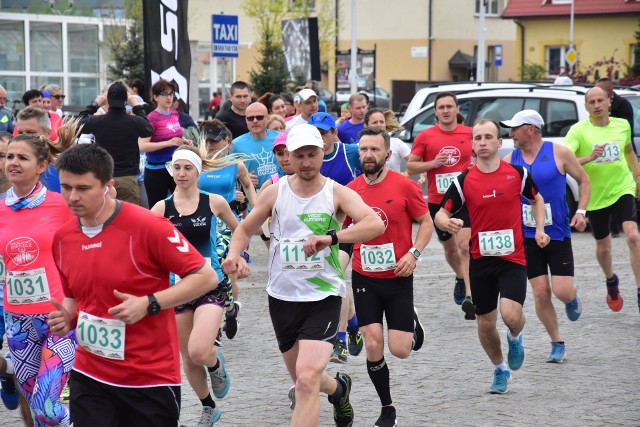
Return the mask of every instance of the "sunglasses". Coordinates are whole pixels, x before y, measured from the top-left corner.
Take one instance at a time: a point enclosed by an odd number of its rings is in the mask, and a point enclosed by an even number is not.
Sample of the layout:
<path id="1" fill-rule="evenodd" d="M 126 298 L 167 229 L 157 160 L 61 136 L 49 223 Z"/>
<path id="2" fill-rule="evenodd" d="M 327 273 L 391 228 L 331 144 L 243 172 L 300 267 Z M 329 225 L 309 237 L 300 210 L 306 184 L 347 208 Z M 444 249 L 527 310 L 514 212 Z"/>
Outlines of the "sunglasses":
<path id="1" fill-rule="evenodd" d="M 246 116 L 246 120 L 250 122 L 251 122 L 255 120 L 260 121 L 264 119 L 265 117 L 265 115 L 259 115 L 255 116 Z"/>
<path id="2" fill-rule="evenodd" d="M 57 99 L 65 99 L 66 97 L 66 95 L 53 95 L 50 97 Z"/>

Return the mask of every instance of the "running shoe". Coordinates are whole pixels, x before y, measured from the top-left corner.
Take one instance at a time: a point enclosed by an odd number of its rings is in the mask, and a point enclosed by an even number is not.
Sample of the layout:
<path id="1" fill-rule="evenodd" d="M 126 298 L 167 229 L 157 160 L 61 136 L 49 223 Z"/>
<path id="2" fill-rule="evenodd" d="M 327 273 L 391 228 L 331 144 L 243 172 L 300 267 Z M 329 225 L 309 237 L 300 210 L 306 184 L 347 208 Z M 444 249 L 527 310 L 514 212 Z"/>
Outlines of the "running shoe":
<path id="1" fill-rule="evenodd" d="M 502 394 L 507 393 L 508 389 L 508 384 L 511 376 L 510 369 L 504 370 L 495 367 L 494 372 L 494 377 L 493 382 L 490 387 L 489 392 L 493 394 Z"/>
<path id="2" fill-rule="evenodd" d="M 241 312 L 242 305 L 239 301 L 235 301 L 233 310 L 225 312 L 225 321 L 222 329 L 225 331 L 225 334 L 228 339 L 232 339 L 236 336 L 239 326 L 238 317 L 240 310 Z"/>
<path id="3" fill-rule="evenodd" d="M 347 363 L 347 353 L 348 355 L 347 347 L 344 341 L 337 338 L 330 361 L 336 363 L 342 364 Z"/>
<path id="4" fill-rule="evenodd" d="M 219 329 L 217 335 L 215 339 L 214 344 L 215 346 L 220 347 L 222 346 L 222 332 L 220 328 Z"/>
<path id="5" fill-rule="evenodd" d="M 328 396 L 328 400 L 334 407 L 334 420 L 337 427 L 351 427 L 353 424 L 354 412 L 352 406 L 349 401 L 350 390 L 352 381 L 349 375 L 340 373 L 338 372 L 335 377 L 336 381 L 340 382 L 343 388 L 343 392 L 340 398 L 335 400 L 330 396 Z"/>
<path id="6" fill-rule="evenodd" d="M 475 308 L 473 303 L 471 297 L 467 296 L 462 303 L 461 308 L 462 310 L 465 314 L 464 318 L 466 319 L 464 320 L 474 320 L 476 319 Z"/>
<path id="7" fill-rule="evenodd" d="M 213 408 L 208 406 L 203 406 L 200 418 L 195 427 L 208 427 L 212 426 L 220 419 L 221 415 L 220 411 L 217 407 Z"/>
<path id="8" fill-rule="evenodd" d="M 217 354 L 220 366 L 214 371 L 209 373 L 211 380 L 211 385 L 213 392 L 214 396 L 219 399 L 224 398 L 227 394 L 229 390 L 231 382 L 225 366 L 224 358 L 222 352 L 218 349 Z"/>
<path id="9" fill-rule="evenodd" d="M 565 344 L 558 342 L 551 342 L 551 351 L 547 358 L 547 362 L 554 363 L 562 363 L 565 359 Z"/>
<path id="10" fill-rule="evenodd" d="M 288 397 L 290 401 L 289 408 L 294 411 L 296 403 L 295 390 L 295 385 L 294 385 L 292 386 L 291 386 L 288 392 Z"/>
<path id="11" fill-rule="evenodd" d="M 567 316 L 570 321 L 575 321 L 579 319 L 581 315 L 582 309 L 582 305 L 580 300 L 577 295 L 571 302 L 565 304 L 565 309 Z"/>
<path id="12" fill-rule="evenodd" d="M 9 410 L 14 410 L 18 408 L 19 404 L 19 395 L 15 385 L 14 376 L 3 372 L 0 376 L 0 397 L 5 407 Z M 9 352 L 4 356 L 7 364 L 11 357 Z"/>
<path id="13" fill-rule="evenodd" d="M 348 351 L 350 355 L 354 356 L 358 356 L 361 352 L 363 348 L 364 343 L 362 335 L 359 328 L 354 330 L 347 330 L 348 334 Z"/>
<path id="14" fill-rule="evenodd" d="M 381 410 L 381 414 L 377 420 L 374 427 L 396 427 L 396 410 L 394 406 L 383 406 Z"/>
<path id="15" fill-rule="evenodd" d="M 418 351 L 423 346 L 424 340 L 424 330 L 422 324 L 421 325 L 418 315 L 417 310 L 414 306 L 414 327 L 413 340 L 412 351 Z"/>
<path id="16" fill-rule="evenodd" d="M 454 301 L 457 305 L 461 305 L 463 302 L 466 296 L 466 290 L 464 280 L 456 277 L 455 282 L 453 295 Z"/>
<path id="17" fill-rule="evenodd" d="M 618 288 L 619 282 L 617 275 L 613 275 L 614 282 L 611 286 L 607 280 L 607 303 L 609 307 L 612 311 L 617 312 L 621 310 L 623 306 L 623 299 L 621 296 Z"/>
<path id="18" fill-rule="evenodd" d="M 524 361 L 525 355 L 525 350 L 522 343 L 522 333 L 519 334 L 518 338 L 513 340 L 513 341 L 509 339 L 509 334 L 507 331 L 507 340 L 509 349 L 508 352 L 508 364 L 510 369 L 514 371 L 520 369 Z"/>
<path id="19" fill-rule="evenodd" d="M 638 307 L 640 311 L 640 289 L 638 289 Z"/>

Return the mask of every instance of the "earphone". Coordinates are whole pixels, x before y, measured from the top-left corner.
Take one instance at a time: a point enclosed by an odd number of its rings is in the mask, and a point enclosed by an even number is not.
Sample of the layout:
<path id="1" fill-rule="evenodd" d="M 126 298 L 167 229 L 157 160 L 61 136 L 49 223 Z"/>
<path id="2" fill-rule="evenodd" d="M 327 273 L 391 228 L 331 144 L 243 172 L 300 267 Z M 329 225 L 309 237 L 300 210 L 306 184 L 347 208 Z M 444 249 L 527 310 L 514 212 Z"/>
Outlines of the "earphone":
<path id="1" fill-rule="evenodd" d="M 105 189 L 104 193 L 103 194 L 103 195 L 107 195 L 108 191 L 109 191 L 109 187 L 107 186 Z"/>

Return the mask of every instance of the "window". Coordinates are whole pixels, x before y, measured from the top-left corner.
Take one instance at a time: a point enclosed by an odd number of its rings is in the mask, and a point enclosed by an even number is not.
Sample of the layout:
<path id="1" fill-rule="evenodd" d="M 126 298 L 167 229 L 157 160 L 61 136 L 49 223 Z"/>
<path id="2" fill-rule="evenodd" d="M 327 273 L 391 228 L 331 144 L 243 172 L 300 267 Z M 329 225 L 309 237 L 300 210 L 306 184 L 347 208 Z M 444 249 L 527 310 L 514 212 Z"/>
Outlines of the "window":
<path id="1" fill-rule="evenodd" d="M 476 0 L 475 5 L 476 3 L 475 10 L 475 14 L 478 15 L 480 14 L 480 7 L 482 1 L 485 5 L 485 15 L 490 16 L 498 16 L 499 14 L 498 6 L 499 0 Z"/>
<path id="2" fill-rule="evenodd" d="M 67 100 L 69 105 L 80 105 L 82 106 L 90 104 L 100 92 L 99 87 L 99 82 L 98 78 L 69 78 L 69 90 L 67 90 Z"/>
<path id="3" fill-rule="evenodd" d="M 546 69 L 547 77 L 553 77 L 564 74 L 568 73 L 571 69 L 570 64 L 565 60 L 565 56 L 569 49 L 569 46 L 547 46 L 546 51 Z"/>
<path id="4" fill-rule="evenodd" d="M 98 46 L 98 27 L 94 25 L 68 24 L 68 68 L 70 72 L 87 73 L 98 73 L 98 50 L 94 47 Z"/>
<path id="5" fill-rule="evenodd" d="M 511 119 L 516 113 L 525 109 L 532 109 L 538 111 L 540 110 L 540 100 L 532 98 L 513 98 L 480 98 L 477 109 L 476 119 L 482 118 L 498 122 Z M 509 129 L 504 128 L 502 137 L 508 137 Z"/>
<path id="6" fill-rule="evenodd" d="M 7 101 L 5 107 L 9 109 L 19 109 L 23 108 L 23 105 L 21 99 L 22 96 L 26 90 L 25 85 L 25 77 L 0 76 L 0 85 L 4 87 L 7 92 Z"/>
<path id="7" fill-rule="evenodd" d="M 62 60 L 63 56 L 62 49 L 62 29 L 60 23 L 51 23 L 30 21 L 30 31 L 31 47 L 30 51 L 31 67 L 31 71 L 56 72 L 62 72 Z"/>
<path id="8" fill-rule="evenodd" d="M 570 127 L 578 121 L 578 115 L 576 109 L 575 103 L 567 101 L 549 100 L 547 102 L 547 106 L 544 119 L 545 125 L 542 131 L 542 137 L 564 137 L 567 133 Z"/>
<path id="9" fill-rule="evenodd" d="M 23 22 L 13 21 L 0 21 L 0 40 L 2 40 L 2 48 L 0 51 L 0 70 L 7 71 L 25 71 L 25 60 L 24 53 L 25 49 L 24 36 L 24 26 Z"/>

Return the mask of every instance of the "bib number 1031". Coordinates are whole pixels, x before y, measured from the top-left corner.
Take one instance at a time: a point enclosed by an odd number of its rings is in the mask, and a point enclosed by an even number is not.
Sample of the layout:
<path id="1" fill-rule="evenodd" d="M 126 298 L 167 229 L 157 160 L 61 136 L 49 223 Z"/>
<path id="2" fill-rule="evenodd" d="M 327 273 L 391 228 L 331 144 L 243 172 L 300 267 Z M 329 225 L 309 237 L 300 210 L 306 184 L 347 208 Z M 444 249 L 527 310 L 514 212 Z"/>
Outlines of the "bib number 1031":
<path id="1" fill-rule="evenodd" d="M 304 243 L 306 239 L 300 239 L 282 238 L 280 242 L 280 254 L 281 268 L 284 270 L 319 270 L 324 268 L 324 259 L 321 252 L 316 253 L 309 257 L 305 255 L 303 248 Z"/>
<path id="2" fill-rule="evenodd" d="M 505 230 L 502 230 L 479 232 L 478 236 L 480 253 L 484 256 L 501 256 L 508 255 L 514 252 L 515 248 L 513 233 L 513 230 L 509 229 Z"/>
<path id="3" fill-rule="evenodd" d="M 31 304 L 50 300 L 50 293 L 45 268 L 39 268 L 34 270 L 24 271 L 7 271 L 6 280 L 6 287 L 7 297 L 10 304 Z"/>

